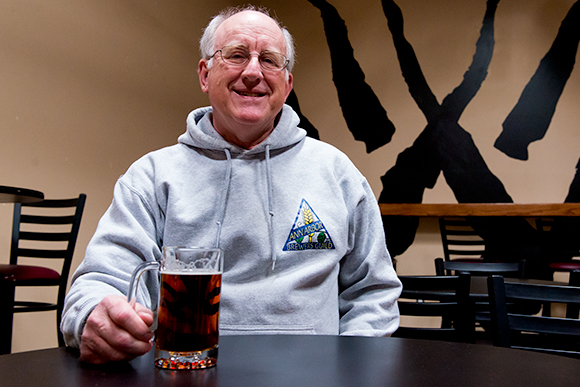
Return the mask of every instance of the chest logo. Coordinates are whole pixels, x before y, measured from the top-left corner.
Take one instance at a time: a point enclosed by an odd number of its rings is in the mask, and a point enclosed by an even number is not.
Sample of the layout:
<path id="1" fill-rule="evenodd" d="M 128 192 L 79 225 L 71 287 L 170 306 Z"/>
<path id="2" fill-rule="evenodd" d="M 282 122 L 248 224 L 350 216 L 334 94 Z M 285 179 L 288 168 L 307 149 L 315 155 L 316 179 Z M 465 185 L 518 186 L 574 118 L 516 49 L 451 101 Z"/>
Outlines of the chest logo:
<path id="1" fill-rule="evenodd" d="M 314 250 L 329 249 L 335 248 L 331 238 L 323 223 L 314 212 L 305 199 L 302 199 L 297 215 L 287 240 L 282 251 Z"/>

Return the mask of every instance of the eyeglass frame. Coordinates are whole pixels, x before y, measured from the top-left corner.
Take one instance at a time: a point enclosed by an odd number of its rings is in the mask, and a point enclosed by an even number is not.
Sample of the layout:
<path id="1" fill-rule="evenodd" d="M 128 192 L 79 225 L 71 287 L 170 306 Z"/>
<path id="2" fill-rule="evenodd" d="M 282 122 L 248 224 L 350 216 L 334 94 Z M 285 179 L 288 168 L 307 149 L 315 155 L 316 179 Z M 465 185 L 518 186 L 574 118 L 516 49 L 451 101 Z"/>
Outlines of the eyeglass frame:
<path id="1" fill-rule="evenodd" d="M 290 64 L 290 60 L 283 54 L 275 51 L 266 50 L 261 53 L 254 52 L 254 53 L 250 52 L 247 48 L 243 47 L 248 53 L 249 57 L 248 57 L 246 62 L 242 64 L 232 63 L 227 60 L 223 57 L 223 52 L 222 50 L 228 47 L 239 47 L 234 45 L 232 46 L 225 46 L 217 50 L 207 59 L 212 60 L 216 56 L 219 51 L 220 56 L 224 62 L 229 65 L 242 67 L 247 65 L 251 60 L 252 55 L 256 55 L 261 68 L 267 71 L 283 71 Z M 281 55 L 284 59 L 284 65 L 280 68 L 268 68 L 263 65 L 260 58 L 264 52 L 272 53 L 274 54 Z"/>

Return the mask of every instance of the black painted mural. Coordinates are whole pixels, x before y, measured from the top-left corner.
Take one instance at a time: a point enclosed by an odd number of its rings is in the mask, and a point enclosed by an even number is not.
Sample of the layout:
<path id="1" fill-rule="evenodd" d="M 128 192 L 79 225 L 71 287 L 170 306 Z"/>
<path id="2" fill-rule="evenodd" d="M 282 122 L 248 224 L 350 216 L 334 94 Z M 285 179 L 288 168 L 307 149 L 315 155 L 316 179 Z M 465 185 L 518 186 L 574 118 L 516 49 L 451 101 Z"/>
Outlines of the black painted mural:
<path id="1" fill-rule="evenodd" d="M 426 188 L 433 188 L 441 172 L 459 203 L 509 203 L 513 201 L 503 184 L 488 167 L 471 136 L 458 122 L 463 112 L 485 81 L 494 50 L 494 22 L 499 0 L 488 0 L 471 64 L 464 74 L 462 82 L 439 103 L 429 86 L 413 48 L 404 33 L 404 16 L 395 1 L 382 0 L 382 7 L 393 41 L 402 73 L 410 94 L 426 119 L 427 125 L 411 146 L 400 153 L 394 166 L 381 178 L 383 186 L 379 201 L 385 203 L 421 203 Z M 527 161 L 527 147 L 532 142 L 542 139 L 549 127 L 559 98 L 573 69 L 580 37 L 580 0 L 571 7 L 563 22 L 552 46 L 540 63 L 536 72 L 522 92 L 520 99 L 504 122 L 502 132 L 495 142 L 495 147 L 510 157 Z M 356 140 L 365 143 L 367 154 L 389 143 L 396 129 L 370 85 L 366 83 L 364 74 L 354 55 L 354 51 L 349 41 L 347 26 L 334 6 L 323 0 L 307 0 L 320 11 L 331 58 L 333 80 L 346 124 Z M 487 259 L 507 261 L 526 259 L 530 276 L 545 277 L 545 262 L 541 257 L 536 231 L 526 220 L 517 218 L 487 218 L 474 221 L 473 225 L 487 241 Z M 388 247 L 393 257 L 402 254 L 413 242 L 418 224 L 418 218 L 383 217 Z M 580 160 L 565 202 L 580 202 Z M 288 102 L 298 110 L 304 126 L 312 137 L 318 138 L 318 132 L 300 112 L 296 95 L 293 94 Z M 559 245 L 580 243 L 558 238 Z"/>

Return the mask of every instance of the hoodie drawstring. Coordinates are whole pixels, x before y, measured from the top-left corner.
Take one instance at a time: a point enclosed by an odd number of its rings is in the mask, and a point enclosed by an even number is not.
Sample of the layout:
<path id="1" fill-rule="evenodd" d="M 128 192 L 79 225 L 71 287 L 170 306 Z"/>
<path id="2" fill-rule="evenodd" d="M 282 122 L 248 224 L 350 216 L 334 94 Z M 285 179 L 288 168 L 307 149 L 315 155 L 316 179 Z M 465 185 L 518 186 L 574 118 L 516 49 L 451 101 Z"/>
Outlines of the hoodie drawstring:
<path id="1" fill-rule="evenodd" d="M 268 216 L 269 230 L 270 241 L 271 249 L 272 271 L 275 269 L 276 257 L 274 245 L 273 216 L 274 218 L 273 205 L 271 176 L 270 157 L 270 145 L 266 145 L 265 150 L 266 173 L 267 183 L 268 210 L 269 218 Z"/>
<path id="2" fill-rule="evenodd" d="M 272 270 L 275 270 L 276 258 L 274 243 L 273 218 L 274 215 L 273 208 L 273 201 L 271 177 L 270 154 L 270 146 L 267 144 L 265 151 L 266 173 L 267 188 L 268 208 L 268 225 L 271 250 Z M 227 197 L 231 180 L 232 170 L 232 163 L 230 151 L 228 149 L 224 149 L 227 160 L 227 166 L 222 190 L 221 205 L 219 213 L 220 216 L 217 222 L 217 230 L 215 243 L 215 247 L 219 248 L 222 227 L 225 216 Z"/>
<path id="3" fill-rule="evenodd" d="M 215 245 L 216 248 L 219 248 L 222 227 L 225 216 L 227 197 L 231 180 L 232 161 L 230 152 L 226 147 L 224 150 L 227 160 L 227 164 L 225 177 L 223 185 L 220 212 L 219 210 L 220 217 L 217 222 L 217 229 Z"/>

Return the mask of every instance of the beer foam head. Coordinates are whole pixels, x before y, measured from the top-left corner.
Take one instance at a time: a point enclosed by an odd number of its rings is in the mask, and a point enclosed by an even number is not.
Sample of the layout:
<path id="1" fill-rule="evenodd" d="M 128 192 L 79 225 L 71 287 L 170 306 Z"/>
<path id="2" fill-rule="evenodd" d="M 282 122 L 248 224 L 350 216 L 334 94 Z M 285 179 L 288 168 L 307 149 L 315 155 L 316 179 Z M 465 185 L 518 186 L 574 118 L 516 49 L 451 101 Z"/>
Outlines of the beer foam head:
<path id="1" fill-rule="evenodd" d="M 189 263 L 178 260 L 172 259 L 164 261 L 161 269 L 162 271 L 181 272 L 216 272 L 218 271 L 214 264 L 216 264 L 215 259 L 205 258 L 201 258 Z"/>
<path id="2" fill-rule="evenodd" d="M 164 246 L 163 250 L 164 254 L 161 263 L 161 270 L 166 272 L 199 273 L 221 273 L 223 264 L 222 253 L 219 248 L 185 247 L 180 247 Z"/>

